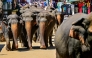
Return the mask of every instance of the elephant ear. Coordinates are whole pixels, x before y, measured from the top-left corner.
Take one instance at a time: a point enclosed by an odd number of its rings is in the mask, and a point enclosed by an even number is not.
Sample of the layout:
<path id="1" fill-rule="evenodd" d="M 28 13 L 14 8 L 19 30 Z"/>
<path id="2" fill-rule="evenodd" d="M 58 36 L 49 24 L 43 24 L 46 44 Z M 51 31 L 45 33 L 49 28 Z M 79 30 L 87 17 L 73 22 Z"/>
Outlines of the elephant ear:
<path id="1" fill-rule="evenodd" d="M 78 25 L 82 24 L 82 22 L 86 19 L 84 18 L 79 19 L 81 20 L 77 20 L 77 21 L 72 23 L 72 25 Z"/>
<path id="2" fill-rule="evenodd" d="M 80 27 L 80 25 L 84 27 L 86 29 L 87 29 L 90 23 L 90 21 L 86 18 L 81 18 L 81 19 L 77 21 L 72 23 L 72 25 L 79 25 Z"/>
<path id="3" fill-rule="evenodd" d="M 72 26 L 69 33 L 70 38 L 71 37 L 79 40 L 83 43 L 81 44 L 84 44 L 84 37 L 82 37 L 82 34 L 86 34 L 84 33 L 86 29 L 86 27 L 85 27 L 88 22 L 86 18 L 82 18 L 78 20 L 77 21 L 72 23 Z M 81 30 L 82 28 L 82 32 Z"/>
<path id="4" fill-rule="evenodd" d="M 72 26 L 69 33 L 69 36 L 73 38 L 78 38 L 78 35 L 77 35 L 78 33 L 77 32 L 80 32 L 78 31 L 79 29 L 76 26 Z M 76 28 L 75 28 L 76 27 Z M 77 37 L 76 37 L 77 36 Z"/>
<path id="5" fill-rule="evenodd" d="M 81 26 L 75 26 L 75 25 L 71 27 L 69 34 L 70 37 L 81 41 L 81 42 L 83 45 L 85 40 L 85 36 L 86 30 Z"/>
<path id="6" fill-rule="evenodd" d="M 88 28 L 88 27 L 90 23 L 91 22 L 87 19 L 85 19 L 82 23 L 87 30 Z"/>

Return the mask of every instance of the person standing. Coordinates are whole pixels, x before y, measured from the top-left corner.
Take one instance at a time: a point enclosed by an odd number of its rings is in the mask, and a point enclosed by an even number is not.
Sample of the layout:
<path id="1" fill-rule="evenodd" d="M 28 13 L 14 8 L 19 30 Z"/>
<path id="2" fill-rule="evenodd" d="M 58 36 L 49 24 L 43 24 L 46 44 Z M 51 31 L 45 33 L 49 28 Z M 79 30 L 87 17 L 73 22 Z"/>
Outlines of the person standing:
<path id="1" fill-rule="evenodd" d="M 82 10 L 83 2 L 79 2 L 78 5 L 78 9 L 79 13 L 82 13 Z"/>
<path id="2" fill-rule="evenodd" d="M 73 16 L 75 11 L 74 12 L 75 7 L 74 9 L 74 4 L 71 4 L 71 8 L 72 14 Z"/>
<path id="3" fill-rule="evenodd" d="M 44 8 L 46 11 L 47 8 L 47 4 L 45 0 L 44 2 Z"/>
<path id="4" fill-rule="evenodd" d="M 87 2 L 88 14 L 90 13 L 90 2 L 89 1 Z"/>
<path id="5" fill-rule="evenodd" d="M 42 4 L 40 0 L 39 5 L 41 8 L 42 6 Z"/>
<path id="6" fill-rule="evenodd" d="M 63 2 L 57 2 L 57 8 L 59 12 L 63 11 L 61 9 L 62 4 L 63 6 Z"/>
<path id="7" fill-rule="evenodd" d="M 85 1 L 82 7 L 82 12 L 87 14 L 87 7 Z"/>
<path id="8" fill-rule="evenodd" d="M 72 4 L 74 4 L 74 13 L 78 13 L 78 3 L 76 2 Z"/>

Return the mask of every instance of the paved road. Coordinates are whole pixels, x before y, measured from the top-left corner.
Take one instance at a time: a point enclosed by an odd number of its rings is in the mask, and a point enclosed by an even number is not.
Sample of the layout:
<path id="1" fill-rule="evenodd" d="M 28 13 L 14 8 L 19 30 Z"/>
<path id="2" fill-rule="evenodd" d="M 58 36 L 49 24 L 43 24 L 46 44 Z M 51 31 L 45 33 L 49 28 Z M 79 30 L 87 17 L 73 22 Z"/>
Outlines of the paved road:
<path id="1" fill-rule="evenodd" d="M 0 52 L 1 50 L 0 54 L 0 58 L 55 58 L 56 57 L 55 52 L 55 48 L 53 48 L 55 47 L 44 50 L 39 48 L 40 44 L 38 43 L 33 42 L 33 49 L 31 50 L 30 51 L 24 48 L 22 48 L 20 42 L 19 45 L 19 49 L 16 51 L 6 51 L 5 48 L 5 42 L 0 42 Z M 11 41 L 11 43 L 12 43 L 12 42 Z M 53 42 L 53 44 L 54 44 L 54 43 Z"/>

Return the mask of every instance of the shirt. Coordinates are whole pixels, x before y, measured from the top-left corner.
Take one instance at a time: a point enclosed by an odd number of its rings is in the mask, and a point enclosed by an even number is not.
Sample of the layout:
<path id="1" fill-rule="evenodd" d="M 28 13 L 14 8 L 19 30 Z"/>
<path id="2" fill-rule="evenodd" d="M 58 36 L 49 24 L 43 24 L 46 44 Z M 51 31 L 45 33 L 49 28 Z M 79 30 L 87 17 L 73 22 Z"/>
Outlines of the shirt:
<path id="1" fill-rule="evenodd" d="M 12 0 L 7 0 L 7 2 L 12 2 Z"/>
<path id="2" fill-rule="evenodd" d="M 71 11 L 71 5 L 69 4 L 64 4 L 61 6 L 62 12 L 64 15 L 71 15 L 72 14 Z"/>
<path id="3" fill-rule="evenodd" d="M 47 4 L 48 3 L 44 2 L 44 6 L 47 6 Z"/>

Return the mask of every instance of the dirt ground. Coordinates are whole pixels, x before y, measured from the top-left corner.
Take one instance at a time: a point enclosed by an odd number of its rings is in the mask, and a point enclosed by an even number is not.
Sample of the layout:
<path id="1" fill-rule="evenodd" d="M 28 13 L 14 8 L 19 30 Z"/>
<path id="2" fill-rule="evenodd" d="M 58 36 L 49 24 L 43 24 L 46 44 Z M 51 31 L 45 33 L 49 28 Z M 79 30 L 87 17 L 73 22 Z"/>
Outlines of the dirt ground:
<path id="1" fill-rule="evenodd" d="M 5 46 L 5 42 L 0 42 L 0 58 L 55 58 L 56 57 L 55 52 L 55 47 L 50 48 L 46 49 L 40 49 L 40 45 L 37 41 L 37 43 L 33 42 L 33 49 L 31 50 L 25 49 L 27 48 L 22 48 L 20 42 L 19 45 L 19 49 L 15 51 L 6 51 Z M 54 43 L 53 42 L 53 44 L 54 44 Z"/>

